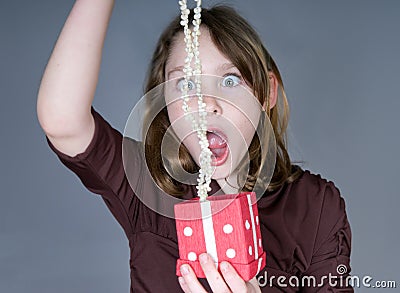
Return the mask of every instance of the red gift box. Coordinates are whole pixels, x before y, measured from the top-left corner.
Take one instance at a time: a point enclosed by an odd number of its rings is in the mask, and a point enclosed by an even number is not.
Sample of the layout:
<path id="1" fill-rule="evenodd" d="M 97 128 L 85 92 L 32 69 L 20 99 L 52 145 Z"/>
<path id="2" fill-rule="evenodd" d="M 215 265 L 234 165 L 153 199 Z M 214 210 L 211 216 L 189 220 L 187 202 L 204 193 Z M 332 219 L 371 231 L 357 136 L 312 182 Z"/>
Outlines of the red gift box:
<path id="1" fill-rule="evenodd" d="M 217 267 L 217 269 L 222 261 L 227 261 L 233 265 L 241 277 L 246 281 L 251 279 L 265 266 L 266 260 L 265 252 L 263 252 L 256 197 L 254 192 L 245 192 L 237 194 L 208 196 L 205 201 L 194 199 L 175 205 L 174 209 L 175 213 L 179 250 L 179 259 L 177 260 L 176 275 L 181 276 L 179 268 L 183 264 L 189 264 L 199 278 L 205 278 L 204 273 L 198 260 L 198 256 L 202 253 L 207 252 L 213 259 Z"/>

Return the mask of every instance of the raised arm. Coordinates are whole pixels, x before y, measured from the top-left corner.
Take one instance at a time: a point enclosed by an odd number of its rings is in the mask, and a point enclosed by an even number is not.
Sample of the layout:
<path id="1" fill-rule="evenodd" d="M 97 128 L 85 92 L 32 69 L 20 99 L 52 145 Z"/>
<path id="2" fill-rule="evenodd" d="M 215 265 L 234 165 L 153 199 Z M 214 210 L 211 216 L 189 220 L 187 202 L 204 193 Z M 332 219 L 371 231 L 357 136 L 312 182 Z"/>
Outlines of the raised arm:
<path id="1" fill-rule="evenodd" d="M 44 73 L 39 90 L 37 104 L 37 111 L 39 122 L 49 139 L 56 148 L 67 155 L 73 156 L 84 151 L 89 144 L 94 134 L 94 121 L 90 111 L 97 84 L 103 46 L 109 21 L 115 0 L 77 0 L 74 5 L 67 19 L 56 43 Z"/>

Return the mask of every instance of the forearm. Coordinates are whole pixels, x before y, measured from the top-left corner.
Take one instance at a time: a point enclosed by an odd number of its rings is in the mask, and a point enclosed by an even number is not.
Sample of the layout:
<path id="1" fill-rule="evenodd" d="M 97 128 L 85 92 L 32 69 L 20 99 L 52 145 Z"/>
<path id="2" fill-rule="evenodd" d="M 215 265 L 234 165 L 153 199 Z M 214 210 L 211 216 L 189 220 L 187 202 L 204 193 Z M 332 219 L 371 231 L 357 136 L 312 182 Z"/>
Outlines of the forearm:
<path id="1" fill-rule="evenodd" d="M 101 61 L 102 50 L 110 17 L 113 9 L 114 0 L 77 0 L 74 5 L 66 21 L 57 41 L 45 70 L 41 83 L 38 95 L 37 108 L 39 121 L 45 131 L 54 135 L 71 135 L 83 124 L 88 123 L 89 115 L 97 84 Z"/>

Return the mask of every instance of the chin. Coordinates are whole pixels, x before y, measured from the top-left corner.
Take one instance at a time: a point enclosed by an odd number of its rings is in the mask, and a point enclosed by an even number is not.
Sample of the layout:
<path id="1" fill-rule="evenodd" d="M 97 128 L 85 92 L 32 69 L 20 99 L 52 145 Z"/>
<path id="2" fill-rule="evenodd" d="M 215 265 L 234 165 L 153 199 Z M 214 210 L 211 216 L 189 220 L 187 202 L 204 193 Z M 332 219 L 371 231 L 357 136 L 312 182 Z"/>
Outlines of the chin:
<path id="1" fill-rule="evenodd" d="M 229 168 L 223 167 L 217 167 L 212 176 L 212 179 L 217 180 L 221 179 L 225 179 L 225 178 L 229 177 L 230 173 L 229 170 L 230 172 Z"/>

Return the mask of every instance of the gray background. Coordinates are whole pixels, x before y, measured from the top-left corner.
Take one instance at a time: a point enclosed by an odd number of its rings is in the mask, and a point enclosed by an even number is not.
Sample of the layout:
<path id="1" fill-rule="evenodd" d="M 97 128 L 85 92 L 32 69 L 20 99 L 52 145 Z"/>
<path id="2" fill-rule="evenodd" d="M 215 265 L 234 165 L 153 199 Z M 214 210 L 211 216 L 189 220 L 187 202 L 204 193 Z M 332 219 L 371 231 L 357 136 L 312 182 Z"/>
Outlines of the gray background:
<path id="1" fill-rule="evenodd" d="M 397 280 L 399 286 L 399 229 L 398 152 L 400 148 L 399 123 L 400 13 L 400 1 L 354 1 L 280 1 L 245 0 L 224 2 L 233 4 L 257 29 L 281 70 L 292 110 L 290 129 L 290 149 L 293 159 L 305 161 L 303 166 L 335 182 L 345 199 L 353 234 L 352 268 L 354 274 L 361 276 L 367 274 L 378 280 Z M 0 87 L 2 103 L 0 109 L 1 152 L 0 253 L 0 292 L 129 292 L 129 248 L 123 232 L 100 198 L 87 191 L 74 174 L 62 165 L 48 147 L 36 116 L 36 96 L 42 72 L 61 28 L 72 5 L 72 0 L 0 1 Z M 99 84 L 94 106 L 114 127 L 122 131 L 131 109 L 142 94 L 143 81 L 152 50 L 162 29 L 178 11 L 177 1 L 137 1 L 117 0 L 106 42 Z M 217 1 L 204 1 L 206 6 Z"/>

